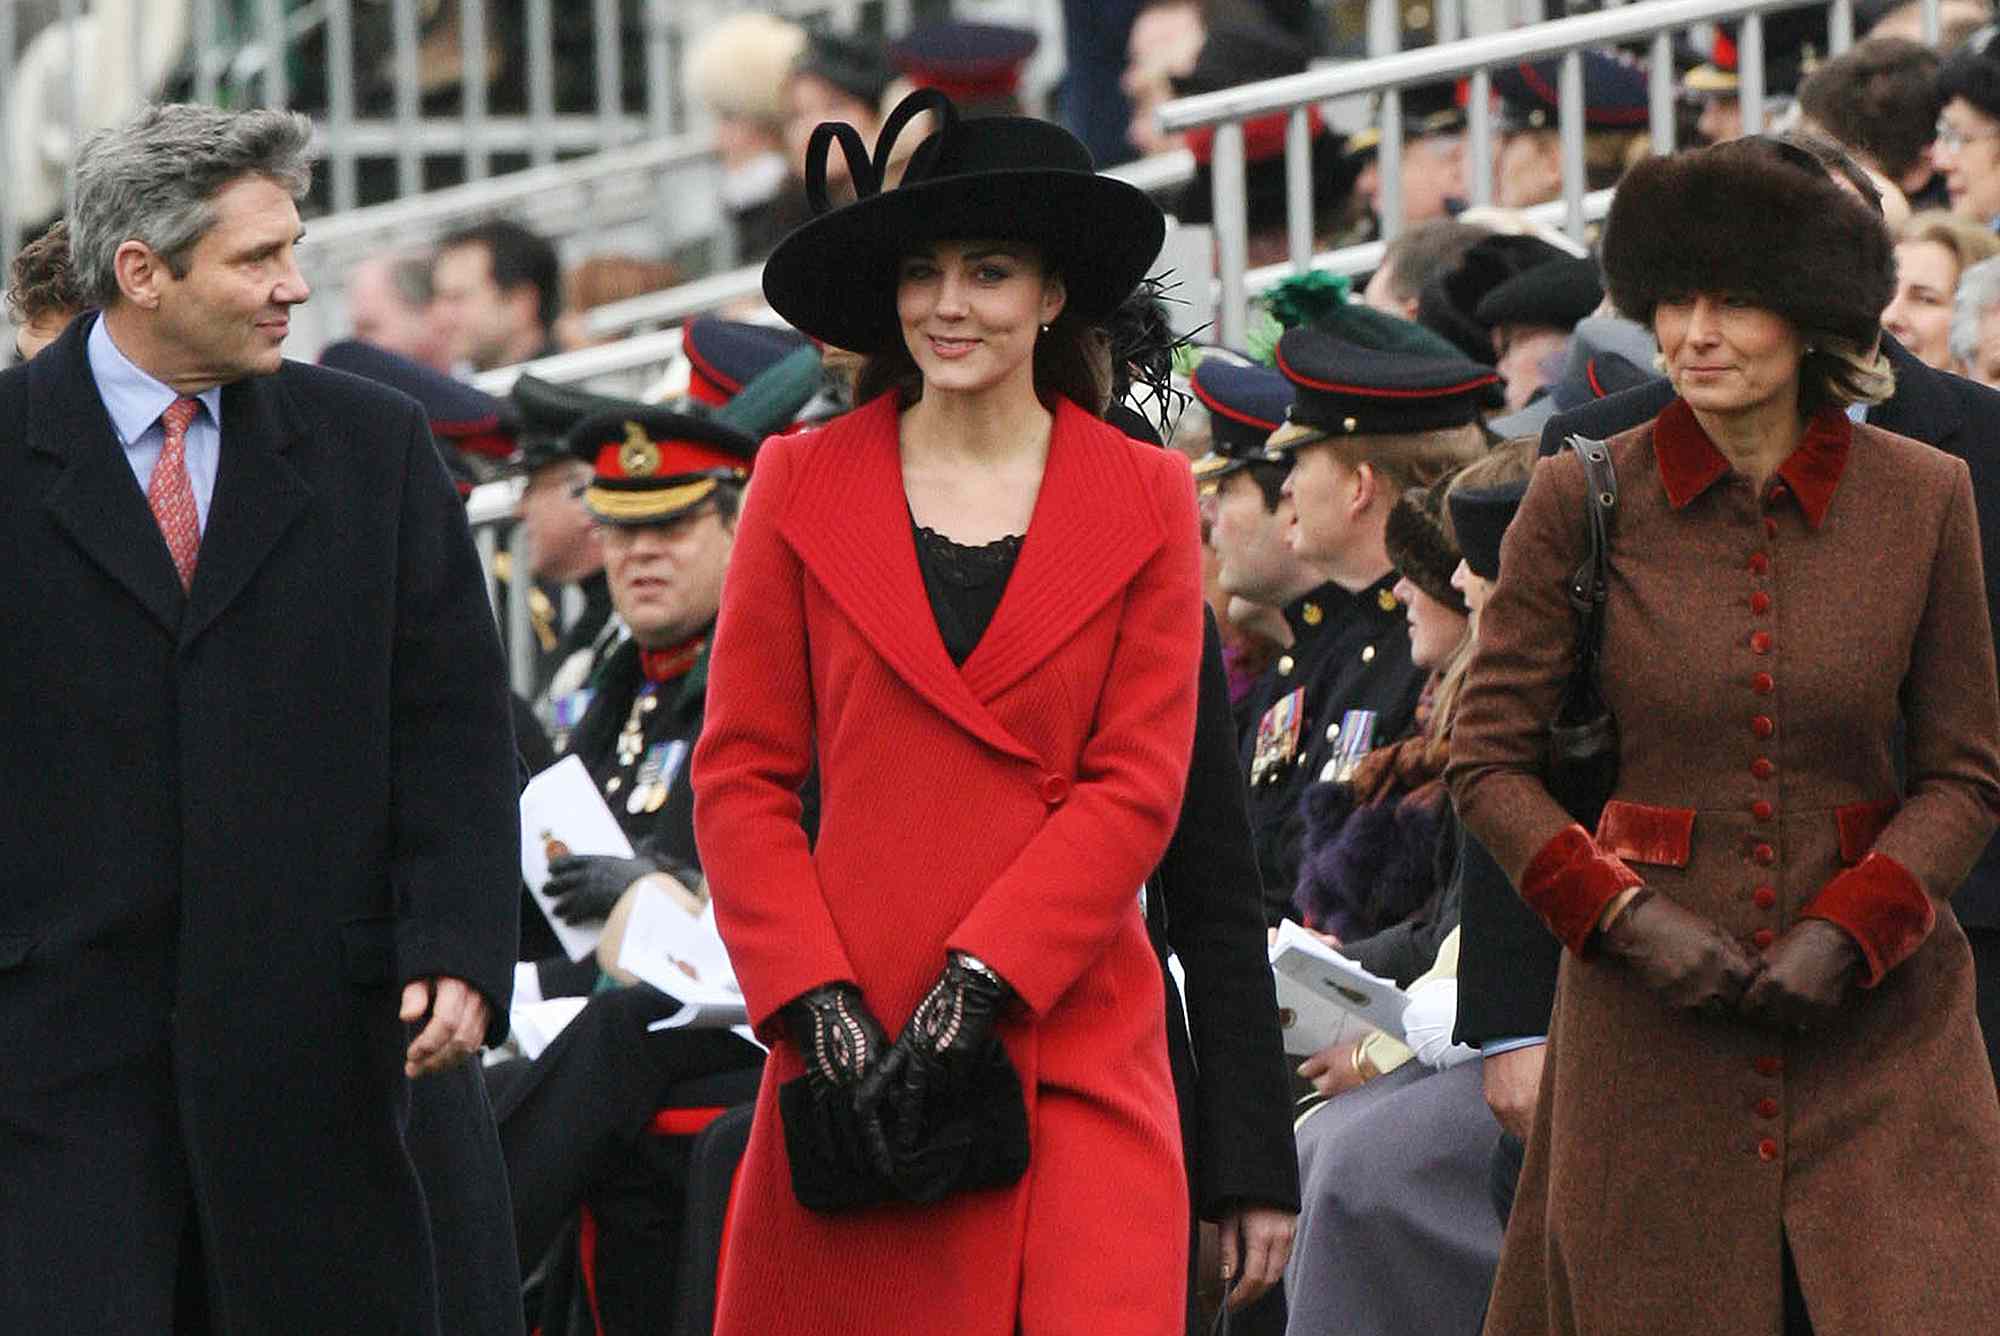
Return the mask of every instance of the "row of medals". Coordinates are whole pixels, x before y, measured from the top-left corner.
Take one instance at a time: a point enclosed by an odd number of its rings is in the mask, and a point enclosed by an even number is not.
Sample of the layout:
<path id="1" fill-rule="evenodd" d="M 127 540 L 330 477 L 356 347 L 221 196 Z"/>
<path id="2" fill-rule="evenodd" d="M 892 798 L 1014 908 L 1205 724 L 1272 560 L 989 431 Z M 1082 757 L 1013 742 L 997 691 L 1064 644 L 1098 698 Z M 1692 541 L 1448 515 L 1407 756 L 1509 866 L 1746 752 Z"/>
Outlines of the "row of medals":
<path id="1" fill-rule="evenodd" d="M 658 812 L 667 800 L 669 788 L 664 772 L 667 748 L 657 747 L 645 756 L 624 804 L 629 815 Z M 646 751 L 643 736 L 643 722 L 659 705 L 657 683 L 648 682 L 635 699 L 616 744 L 617 761 L 621 771 L 632 767 Z M 614 794 L 622 781 L 620 775 L 613 775 L 606 783 L 607 794 Z"/>

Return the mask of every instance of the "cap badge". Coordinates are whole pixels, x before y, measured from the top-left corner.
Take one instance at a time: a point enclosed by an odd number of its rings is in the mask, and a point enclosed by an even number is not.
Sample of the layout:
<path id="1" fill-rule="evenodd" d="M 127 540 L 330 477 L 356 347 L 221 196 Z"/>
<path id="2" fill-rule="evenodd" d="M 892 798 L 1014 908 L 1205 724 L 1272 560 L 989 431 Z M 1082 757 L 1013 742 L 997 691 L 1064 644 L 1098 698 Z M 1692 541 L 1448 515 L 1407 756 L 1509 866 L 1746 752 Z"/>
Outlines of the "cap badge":
<path id="1" fill-rule="evenodd" d="M 627 477 L 648 477 L 657 473 L 661 460 L 659 449 L 649 438 L 639 423 L 628 420 L 624 423 L 626 437 L 619 454 L 620 468 Z"/>

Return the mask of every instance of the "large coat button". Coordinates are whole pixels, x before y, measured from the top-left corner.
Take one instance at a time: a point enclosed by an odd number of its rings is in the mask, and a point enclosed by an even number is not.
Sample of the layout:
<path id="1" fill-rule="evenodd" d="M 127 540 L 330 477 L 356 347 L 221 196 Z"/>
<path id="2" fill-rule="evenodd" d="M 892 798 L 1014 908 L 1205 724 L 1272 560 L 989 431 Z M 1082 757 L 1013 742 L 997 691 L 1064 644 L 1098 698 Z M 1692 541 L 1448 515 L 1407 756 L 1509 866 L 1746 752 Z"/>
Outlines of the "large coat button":
<path id="1" fill-rule="evenodd" d="M 1774 804 L 1767 800 L 1760 799 L 1753 802 L 1751 806 L 1751 813 L 1757 822 L 1767 822 L 1773 819 L 1775 812 Z"/>
<path id="2" fill-rule="evenodd" d="M 1772 929 L 1765 928 L 1754 931 L 1751 938 L 1752 946 L 1761 951 L 1767 949 L 1775 942 L 1776 934 Z"/>
<path id="3" fill-rule="evenodd" d="M 1767 843 L 1758 843 L 1752 848 L 1751 855 L 1754 861 L 1760 865 L 1769 866 L 1775 862 L 1776 854 L 1774 847 Z"/>
<path id="4" fill-rule="evenodd" d="M 1776 766 L 1768 757 L 1761 756 L 1754 759 L 1750 767 L 1753 777 L 1759 780 L 1769 780 L 1775 774 Z"/>
<path id="5" fill-rule="evenodd" d="M 1783 1058 L 1773 1055 L 1758 1056 L 1754 1061 L 1755 1070 L 1761 1075 L 1767 1077 L 1775 1077 L 1783 1071 Z"/>
<path id="6" fill-rule="evenodd" d="M 1760 1141 L 1757 1149 L 1760 1159 L 1765 1162 L 1772 1162 L 1777 1158 L 1779 1147 L 1775 1140 L 1767 1138 Z"/>
<path id="7" fill-rule="evenodd" d="M 1753 735 L 1760 739 L 1767 739 L 1774 735 L 1775 729 L 1775 721 L 1767 715 L 1760 714 L 1753 717 L 1749 724 Z"/>
<path id="8" fill-rule="evenodd" d="M 1777 899 L 1776 890 L 1769 886 L 1759 886 L 1753 893 L 1753 901 L 1758 909 L 1769 910 L 1775 906 Z"/>
<path id="9" fill-rule="evenodd" d="M 1775 1119 L 1781 1110 L 1777 1100 L 1767 1097 L 1759 1100 L 1756 1106 L 1757 1117 L 1768 1119 Z"/>
<path id="10" fill-rule="evenodd" d="M 1769 594 L 1760 590 L 1752 594 L 1749 601 L 1750 608 L 1753 614 L 1763 615 L 1769 612 L 1771 601 Z"/>
<path id="11" fill-rule="evenodd" d="M 1038 793 L 1046 805 L 1052 808 L 1061 806 L 1070 794 L 1071 784 L 1067 778 L 1059 774 L 1051 773 L 1043 775 L 1038 784 Z"/>
<path id="12" fill-rule="evenodd" d="M 1772 638 L 1769 632 L 1758 631 L 1751 635 L 1749 644 L 1753 653 L 1760 655 L 1768 654 L 1772 646 Z"/>
<path id="13" fill-rule="evenodd" d="M 1752 690 L 1758 694 L 1769 695 L 1775 690 L 1775 680 L 1771 674 L 1764 672 L 1760 672 L 1753 675 L 1751 682 Z"/>
<path id="14" fill-rule="evenodd" d="M 1752 554 L 1748 561 L 1748 569 L 1752 574 L 1761 576 L 1767 572 L 1769 567 L 1769 559 L 1766 553 L 1760 551 Z"/>

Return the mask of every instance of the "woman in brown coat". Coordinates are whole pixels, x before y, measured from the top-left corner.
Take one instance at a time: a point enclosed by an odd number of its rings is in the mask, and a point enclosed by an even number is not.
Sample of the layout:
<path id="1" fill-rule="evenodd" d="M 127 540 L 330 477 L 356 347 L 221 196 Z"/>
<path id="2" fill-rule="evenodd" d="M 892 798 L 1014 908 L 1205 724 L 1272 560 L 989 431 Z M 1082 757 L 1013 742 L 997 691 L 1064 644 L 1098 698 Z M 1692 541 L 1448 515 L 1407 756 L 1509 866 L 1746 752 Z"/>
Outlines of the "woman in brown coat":
<path id="1" fill-rule="evenodd" d="M 1540 467 L 1505 542 L 1499 582 L 1460 713 L 1449 776 L 1461 815 L 1567 947 L 1537 1119 L 1487 1324 L 1490 1333 L 1952 1333 L 1991 1329 L 2000 1293 L 1988 1250 L 2000 1227 L 2000 1116 L 1975 1017 L 1969 949 L 1946 901 L 1992 832 L 2000 796 L 2000 711 L 1969 477 L 1962 461 L 1850 419 L 1846 405 L 1878 401 L 1891 387 L 1874 345 L 1894 277 L 1889 238 L 1868 208 L 1767 141 L 1747 140 L 1640 164 L 1618 189 L 1603 249 L 1609 289 L 1623 312 L 1653 326 L 1678 396 L 1656 419 L 1609 442 L 1618 479 L 1602 679 L 1623 736 L 1618 783 L 1593 836 L 1553 799 L 1542 781 L 1548 722 L 1572 658 L 1576 623 L 1563 589 L 1586 547 L 1581 463 L 1567 454 Z"/>

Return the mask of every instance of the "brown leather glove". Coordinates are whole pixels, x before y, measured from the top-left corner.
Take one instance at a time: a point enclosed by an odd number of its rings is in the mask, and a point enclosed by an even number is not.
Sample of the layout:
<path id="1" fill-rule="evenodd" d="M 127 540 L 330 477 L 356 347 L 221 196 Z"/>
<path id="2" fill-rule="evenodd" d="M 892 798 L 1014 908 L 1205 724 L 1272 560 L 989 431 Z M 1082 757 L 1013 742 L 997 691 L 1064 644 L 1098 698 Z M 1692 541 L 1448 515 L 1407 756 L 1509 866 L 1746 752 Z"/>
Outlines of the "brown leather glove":
<path id="1" fill-rule="evenodd" d="M 1744 1020 L 1774 1029 L 1810 1030 L 1829 1021 L 1844 1001 L 1863 962 L 1860 949 L 1844 930 L 1828 920 L 1807 917 L 1794 925 L 1765 952 L 1762 971 L 1743 994 L 1738 1009 Z"/>
<path id="2" fill-rule="evenodd" d="M 1669 1005 L 1717 1017 L 1732 1013 L 1760 968 L 1759 962 L 1715 925 L 1642 886 L 1608 925 L 1599 928 L 1595 941 L 1599 951 L 1630 969 Z"/>

